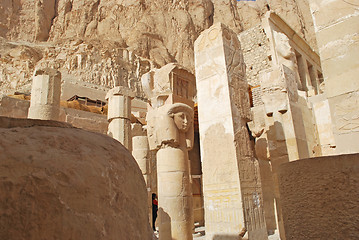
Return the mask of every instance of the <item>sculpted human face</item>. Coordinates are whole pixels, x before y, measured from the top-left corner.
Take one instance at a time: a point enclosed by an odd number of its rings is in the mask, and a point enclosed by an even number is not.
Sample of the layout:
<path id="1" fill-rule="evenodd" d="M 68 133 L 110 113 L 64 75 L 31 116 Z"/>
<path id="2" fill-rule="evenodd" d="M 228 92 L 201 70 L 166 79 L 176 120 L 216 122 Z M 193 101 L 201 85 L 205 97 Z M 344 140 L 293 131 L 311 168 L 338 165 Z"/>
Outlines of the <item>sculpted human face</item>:
<path id="1" fill-rule="evenodd" d="M 179 113 L 174 113 L 173 117 L 174 121 L 174 122 L 179 130 L 179 131 L 183 132 L 187 132 L 189 129 L 190 128 L 191 120 L 190 116 L 185 112 L 177 112 Z"/>

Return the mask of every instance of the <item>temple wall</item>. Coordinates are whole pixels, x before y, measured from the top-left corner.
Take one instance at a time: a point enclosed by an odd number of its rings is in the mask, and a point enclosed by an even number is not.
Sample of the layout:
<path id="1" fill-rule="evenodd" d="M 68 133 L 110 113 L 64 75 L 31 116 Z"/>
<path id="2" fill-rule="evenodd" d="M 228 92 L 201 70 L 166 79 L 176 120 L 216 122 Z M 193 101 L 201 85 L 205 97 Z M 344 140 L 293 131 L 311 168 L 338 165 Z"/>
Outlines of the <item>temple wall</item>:
<path id="1" fill-rule="evenodd" d="M 311 11 L 314 21 L 318 45 L 324 77 L 327 96 L 332 120 L 333 120 L 333 132 L 335 140 L 337 154 L 346 153 L 355 153 L 359 152 L 359 146 L 357 143 L 359 140 L 359 122 L 358 118 L 359 110 L 358 106 L 359 102 L 359 83 L 358 79 L 359 71 L 359 40 L 358 36 L 359 32 L 359 16 L 358 5 L 351 1 L 343 1 L 335 0 L 331 1 L 319 0 L 314 0 L 310 2 Z"/>
<path id="2" fill-rule="evenodd" d="M 309 98 L 312 108 L 314 116 L 318 134 L 318 142 L 322 156 L 335 155 L 336 148 L 335 141 L 332 129 L 332 119 L 328 100 L 324 94 L 314 96 Z"/>
<path id="3" fill-rule="evenodd" d="M 18 99 L 6 96 L 1 96 L 0 99 L 0 116 L 3 116 L 15 118 L 27 118 L 28 112 L 28 110 L 30 106 L 30 102 L 25 100 Z"/>
<path id="4" fill-rule="evenodd" d="M 61 108 L 60 113 L 60 120 L 71 124 L 72 126 L 84 129 L 88 131 L 96 132 L 104 134 L 106 134 L 108 125 L 106 115 L 95 114 L 90 112 L 87 112 L 75 109 L 67 108 Z"/>
<path id="5" fill-rule="evenodd" d="M 260 25 L 256 26 L 243 32 L 238 35 L 243 50 L 243 54 L 244 60 L 246 64 L 246 75 L 248 83 L 253 87 L 252 89 L 253 105 L 255 106 L 262 105 L 260 84 L 259 78 L 259 72 L 267 69 L 271 68 L 270 51 L 270 47 L 269 42 L 264 30 Z"/>
<path id="6" fill-rule="evenodd" d="M 107 124 L 108 126 L 106 115 L 102 115 L 70 108 L 66 108 L 60 107 L 60 121 L 66 122 L 71 124 L 75 127 L 81 128 L 89 131 L 101 133 L 106 134 L 107 128 Z M 12 117 L 17 118 L 27 118 L 28 110 L 30 105 L 29 101 L 3 96 L 0 100 L 0 116 Z"/>

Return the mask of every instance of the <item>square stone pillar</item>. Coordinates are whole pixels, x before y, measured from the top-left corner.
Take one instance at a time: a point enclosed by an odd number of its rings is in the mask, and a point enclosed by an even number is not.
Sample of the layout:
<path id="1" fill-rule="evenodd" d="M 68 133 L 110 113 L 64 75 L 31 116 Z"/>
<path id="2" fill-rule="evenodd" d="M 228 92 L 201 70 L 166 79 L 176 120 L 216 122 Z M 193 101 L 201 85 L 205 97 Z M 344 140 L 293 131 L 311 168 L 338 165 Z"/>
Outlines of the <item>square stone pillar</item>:
<path id="1" fill-rule="evenodd" d="M 126 87 L 119 86 L 112 89 L 107 93 L 106 98 L 108 102 L 108 119 L 109 123 L 108 128 L 108 135 L 112 137 L 120 142 L 130 151 L 132 150 L 131 125 L 131 101 L 135 95 L 130 89 Z"/>
<path id="2" fill-rule="evenodd" d="M 36 119 L 49 120 L 59 120 L 60 105 L 61 85 L 61 73 L 54 69 L 48 68 L 43 69 L 39 69 L 35 71 L 33 78 L 31 94 L 31 99 L 30 106 L 28 114 L 28 118 Z"/>
<path id="3" fill-rule="evenodd" d="M 226 237 L 240 237 L 248 231 L 249 239 L 257 240 L 268 239 L 262 202 L 262 192 L 258 168 L 258 164 L 254 158 L 246 124 L 251 119 L 248 91 L 248 86 L 245 76 L 245 68 L 240 43 L 235 33 L 219 22 L 203 32 L 195 42 L 195 59 L 199 120 L 200 139 L 203 176 L 203 185 L 205 213 L 206 239 L 220 239 Z"/>
<path id="4" fill-rule="evenodd" d="M 301 108 L 298 101 L 299 98 L 295 74 L 293 71 L 284 65 L 274 67 L 270 71 L 261 73 L 260 77 L 262 93 L 262 98 L 264 105 L 266 118 L 265 118 L 269 152 L 273 176 L 274 190 L 276 205 L 278 226 L 280 233 L 281 239 L 285 239 L 285 237 L 281 207 L 280 195 L 278 185 L 278 169 L 281 164 L 300 159 L 308 158 L 309 154 Z"/>
<path id="5" fill-rule="evenodd" d="M 292 71 L 282 64 L 281 66 L 274 67 L 269 71 L 260 74 L 261 87 L 262 91 L 262 99 L 264 103 L 266 115 L 267 116 L 266 121 L 267 128 L 274 127 L 276 136 L 269 140 L 282 141 L 287 149 L 285 150 L 288 160 L 292 161 L 310 157 L 309 153 L 304 126 L 302 112 L 298 100 L 298 91 L 296 81 L 293 76 Z M 273 157 L 273 153 L 272 151 L 271 157 Z"/>

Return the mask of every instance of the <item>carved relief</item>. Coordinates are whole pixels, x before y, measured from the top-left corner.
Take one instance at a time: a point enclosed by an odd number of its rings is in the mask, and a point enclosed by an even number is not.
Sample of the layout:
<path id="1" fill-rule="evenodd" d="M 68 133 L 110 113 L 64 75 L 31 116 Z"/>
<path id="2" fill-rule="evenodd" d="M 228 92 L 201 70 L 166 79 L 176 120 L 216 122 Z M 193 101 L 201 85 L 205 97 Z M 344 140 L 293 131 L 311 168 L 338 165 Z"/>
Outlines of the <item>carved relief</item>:
<path id="1" fill-rule="evenodd" d="M 166 105 L 161 107 L 157 109 L 153 109 L 148 112 L 147 118 L 148 134 L 150 150 L 159 149 L 168 145 L 175 147 L 180 147 L 180 132 L 185 134 L 186 145 L 187 149 L 191 149 L 193 146 L 194 131 L 193 130 L 193 109 L 186 104 L 178 103 L 174 103 L 176 104 Z"/>
<path id="2" fill-rule="evenodd" d="M 359 103 L 359 92 L 356 92 L 351 94 L 347 97 L 342 100 L 337 104 L 335 106 L 335 117 L 337 130 L 339 133 L 343 133 L 358 132 L 359 130 L 359 111 L 358 107 Z"/>
<path id="3" fill-rule="evenodd" d="M 283 77 L 282 76 L 280 67 L 270 72 L 266 72 L 261 74 L 260 78 L 261 82 L 262 98 L 267 116 L 273 116 L 273 112 L 278 112 L 283 113 L 287 112 L 288 108 L 287 88 Z"/>
<path id="4" fill-rule="evenodd" d="M 280 32 L 274 31 L 273 33 L 275 42 L 275 46 L 277 54 L 277 60 L 279 65 L 281 66 L 283 65 L 288 68 L 287 73 L 287 75 L 291 75 L 291 77 L 289 77 L 294 79 L 297 85 L 297 88 L 301 89 L 302 88 L 300 79 L 299 78 L 296 58 L 294 49 L 291 47 L 289 39 L 286 35 Z"/>
<path id="5" fill-rule="evenodd" d="M 213 42 L 218 39 L 219 39 L 218 37 L 221 30 L 221 24 L 216 24 L 218 25 L 213 25 L 210 29 L 203 31 L 199 38 L 199 39 L 195 40 L 198 42 L 197 49 L 197 51 L 200 52 L 207 48 L 211 46 L 213 46 Z"/>
<path id="6" fill-rule="evenodd" d="M 230 83 L 229 82 L 231 96 L 232 104 L 233 105 L 234 105 L 236 109 L 239 113 L 239 117 L 245 121 L 247 122 L 251 120 L 251 114 L 249 101 L 248 86 L 247 82 L 242 78 L 236 75 L 232 75 Z"/>
<path id="7" fill-rule="evenodd" d="M 230 40 L 226 41 L 225 40 L 224 51 L 226 59 L 226 66 L 228 70 L 228 75 L 230 76 L 233 74 L 240 75 L 241 79 L 245 79 L 246 73 L 245 64 L 243 54 L 241 48 L 240 43 L 236 34 L 227 29 L 223 29 L 223 34 L 230 35 Z"/>
<path id="8" fill-rule="evenodd" d="M 178 96 L 188 99 L 190 99 L 190 95 L 189 91 L 190 81 L 184 78 L 177 75 L 178 74 L 173 74 L 173 93 Z"/>
<path id="9" fill-rule="evenodd" d="M 141 80 L 144 92 L 149 99 L 152 107 L 159 107 L 165 104 L 171 104 L 177 102 L 184 102 L 189 105 L 192 101 L 194 93 L 194 83 L 195 79 L 193 75 L 188 71 L 182 67 L 173 63 L 171 63 L 166 65 L 159 69 L 154 69 L 147 73 L 142 76 Z"/>

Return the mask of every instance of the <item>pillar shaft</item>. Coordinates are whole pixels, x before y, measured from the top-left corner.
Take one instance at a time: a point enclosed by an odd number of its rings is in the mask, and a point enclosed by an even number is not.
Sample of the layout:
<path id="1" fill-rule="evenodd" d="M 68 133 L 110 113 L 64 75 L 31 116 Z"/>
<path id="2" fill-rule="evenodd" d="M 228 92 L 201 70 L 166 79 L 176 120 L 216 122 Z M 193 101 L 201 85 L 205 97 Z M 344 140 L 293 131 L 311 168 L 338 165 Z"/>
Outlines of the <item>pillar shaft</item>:
<path id="1" fill-rule="evenodd" d="M 173 239 L 180 240 L 185 240 L 192 239 L 192 223 L 191 218 L 193 210 L 190 203 L 192 196 L 190 181 L 187 149 L 183 149 L 170 147 L 159 149 L 157 156 L 158 192 L 159 199 L 160 237 L 161 240 Z"/>
<path id="2" fill-rule="evenodd" d="M 139 168 L 140 168 L 147 186 L 148 186 L 149 183 L 148 178 L 150 173 L 149 164 L 149 158 L 148 160 L 149 154 L 149 149 L 147 135 L 143 136 L 133 136 L 132 139 L 132 154 L 136 161 L 137 161 Z"/>
<path id="3" fill-rule="evenodd" d="M 150 183 L 151 183 L 150 155 L 149 150 L 148 140 L 146 131 L 141 124 L 137 123 L 131 124 L 132 142 L 132 154 L 138 165 L 141 171 L 145 181 L 147 190 L 149 218 L 149 222 L 152 228 L 152 192 L 154 192 Z"/>
<path id="4" fill-rule="evenodd" d="M 108 128 L 108 135 L 109 135 L 120 142 L 130 151 L 132 150 L 131 125 L 131 119 L 130 121 L 131 113 L 131 101 L 134 95 L 128 88 L 124 87 L 115 87 L 108 92 L 106 98 L 108 101 L 108 119 L 109 123 Z"/>
<path id="5" fill-rule="evenodd" d="M 29 110 L 28 114 L 28 118 L 47 120 L 58 120 L 60 111 L 61 80 L 61 73 L 53 69 L 47 68 L 45 69 L 40 69 L 36 70 L 33 79 L 31 94 L 31 101 Z"/>
<path id="6" fill-rule="evenodd" d="M 199 127 L 201 139 L 201 155 L 203 166 L 203 183 L 205 214 L 206 238 L 211 239 L 221 236 L 237 237 L 248 230 L 249 238 L 258 240 L 267 239 L 267 234 L 262 203 L 262 196 L 258 166 L 254 159 L 246 125 L 250 118 L 250 111 L 248 91 L 248 86 L 245 76 L 245 67 L 239 41 L 235 33 L 218 23 L 203 32 L 195 43 L 196 78 L 199 116 Z"/>

